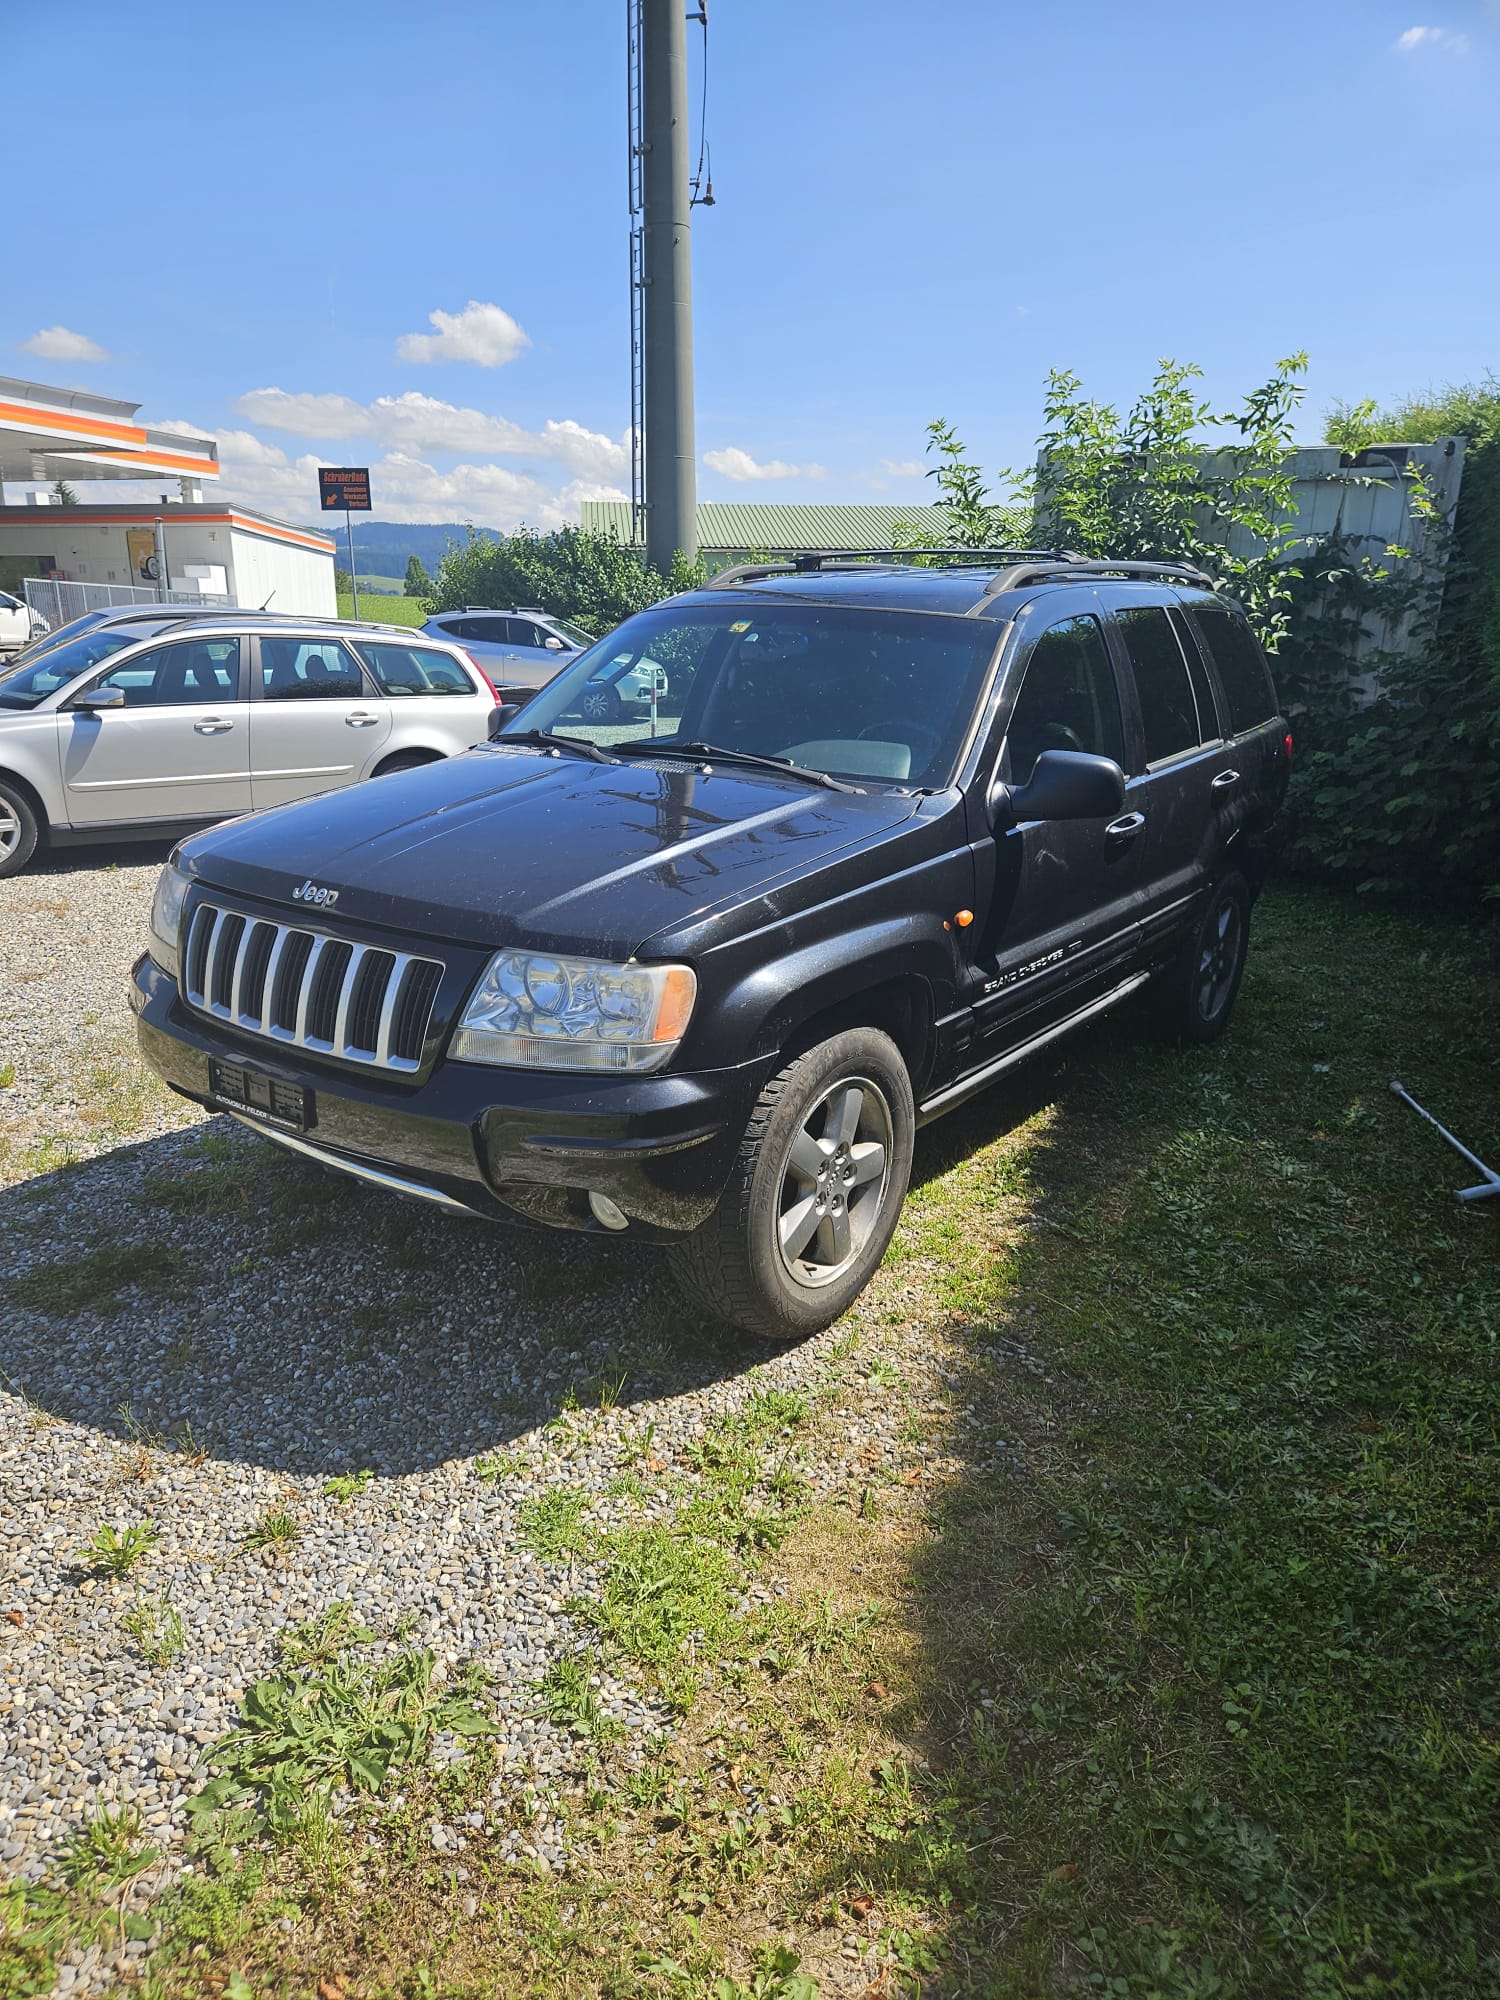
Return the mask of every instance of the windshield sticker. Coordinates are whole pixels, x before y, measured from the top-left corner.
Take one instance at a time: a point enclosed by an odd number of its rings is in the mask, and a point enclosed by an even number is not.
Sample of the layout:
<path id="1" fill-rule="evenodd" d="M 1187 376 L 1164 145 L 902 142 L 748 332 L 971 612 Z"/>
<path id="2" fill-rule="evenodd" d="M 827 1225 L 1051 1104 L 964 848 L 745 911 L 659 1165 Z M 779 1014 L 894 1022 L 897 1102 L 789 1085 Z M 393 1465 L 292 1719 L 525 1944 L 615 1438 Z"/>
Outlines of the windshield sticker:
<path id="1" fill-rule="evenodd" d="M 727 629 L 732 633 L 739 634 L 749 630 L 751 621 L 745 620 L 731 623 Z"/>

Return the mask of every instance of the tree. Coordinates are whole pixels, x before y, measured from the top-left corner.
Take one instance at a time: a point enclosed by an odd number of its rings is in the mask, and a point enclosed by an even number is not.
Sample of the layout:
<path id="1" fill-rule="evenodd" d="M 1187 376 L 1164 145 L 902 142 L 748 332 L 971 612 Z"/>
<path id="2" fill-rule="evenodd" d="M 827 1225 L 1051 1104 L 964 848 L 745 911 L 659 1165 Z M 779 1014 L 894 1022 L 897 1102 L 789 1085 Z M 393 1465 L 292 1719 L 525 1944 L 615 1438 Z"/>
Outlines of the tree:
<path id="1" fill-rule="evenodd" d="M 354 579 L 352 573 L 346 569 L 336 565 L 334 575 L 336 595 L 352 595 L 354 588 Z"/>
<path id="2" fill-rule="evenodd" d="M 409 557 L 405 575 L 404 595 L 410 598 L 425 599 L 433 595 L 433 581 L 418 555 L 413 552 Z"/>
<path id="3" fill-rule="evenodd" d="M 663 576 L 613 537 L 570 526 L 542 535 L 525 529 L 495 541 L 482 539 L 470 528 L 467 543 L 450 547 L 441 562 L 433 588 L 432 608 L 439 612 L 474 604 L 502 608 L 531 604 L 601 636 L 631 614 L 704 580 L 704 566 L 676 558 L 670 578 Z"/>
<path id="4" fill-rule="evenodd" d="M 76 492 L 65 479 L 60 479 L 54 484 L 53 493 L 56 504 L 61 507 L 76 507 L 80 505 Z"/>

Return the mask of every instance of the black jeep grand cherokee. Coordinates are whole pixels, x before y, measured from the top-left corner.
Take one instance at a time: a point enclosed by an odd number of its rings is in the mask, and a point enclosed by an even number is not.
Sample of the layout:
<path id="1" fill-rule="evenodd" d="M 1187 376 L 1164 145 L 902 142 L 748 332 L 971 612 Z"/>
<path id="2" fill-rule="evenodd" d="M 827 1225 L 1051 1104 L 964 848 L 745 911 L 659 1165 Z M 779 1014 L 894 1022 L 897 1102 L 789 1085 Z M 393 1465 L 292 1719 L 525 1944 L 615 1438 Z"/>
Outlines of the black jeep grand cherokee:
<path id="1" fill-rule="evenodd" d="M 1241 975 L 1264 838 L 1285 788 L 1292 746 L 1263 657 L 1242 615 L 1193 570 L 1012 552 L 938 568 L 819 559 L 741 569 L 627 621 L 467 755 L 247 818 L 187 840 L 163 873 L 132 995 L 146 1059 L 173 1088 L 328 1166 L 467 1212 L 669 1243 L 690 1297 L 717 1316 L 763 1336 L 791 1338 L 827 1325 L 865 1286 L 891 1238 L 907 1188 L 915 1128 L 1150 981 L 1176 1030 L 1201 1042 L 1224 1029 Z M 579 713 L 596 679 L 644 664 L 667 691 L 649 717 L 589 723 Z"/>

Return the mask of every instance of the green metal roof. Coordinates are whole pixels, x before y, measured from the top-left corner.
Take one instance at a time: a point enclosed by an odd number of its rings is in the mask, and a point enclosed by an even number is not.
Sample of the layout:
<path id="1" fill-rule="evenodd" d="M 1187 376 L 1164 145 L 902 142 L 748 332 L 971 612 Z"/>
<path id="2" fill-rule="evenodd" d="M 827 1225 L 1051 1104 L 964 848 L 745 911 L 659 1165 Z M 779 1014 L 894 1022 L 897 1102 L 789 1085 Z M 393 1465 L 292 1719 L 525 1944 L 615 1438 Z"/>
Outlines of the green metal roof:
<path id="1" fill-rule="evenodd" d="M 940 506 L 742 502 L 732 503 L 699 502 L 697 509 L 699 547 L 706 553 L 718 552 L 778 554 L 791 551 L 836 549 L 884 549 L 902 546 L 896 531 L 903 528 L 946 541 L 952 535 L 949 511 Z M 627 502 L 588 500 L 581 502 L 581 526 L 589 531 L 614 534 L 623 544 L 631 542 L 631 508 Z M 1019 519 L 1007 533 L 1022 532 Z"/>

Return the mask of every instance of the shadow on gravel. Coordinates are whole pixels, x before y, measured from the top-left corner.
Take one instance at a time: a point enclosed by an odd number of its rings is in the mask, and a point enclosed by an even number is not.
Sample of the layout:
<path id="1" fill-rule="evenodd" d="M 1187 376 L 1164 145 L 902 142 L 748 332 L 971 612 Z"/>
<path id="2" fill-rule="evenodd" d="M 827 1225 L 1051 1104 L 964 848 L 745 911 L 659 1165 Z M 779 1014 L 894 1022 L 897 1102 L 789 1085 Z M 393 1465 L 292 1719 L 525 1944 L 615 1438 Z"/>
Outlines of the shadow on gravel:
<path id="1" fill-rule="evenodd" d="M 566 1408 L 654 1402 L 732 1381 L 779 1350 L 699 1321 L 681 1304 L 659 1250 L 444 1215 L 298 1162 L 223 1118 L 0 1189 L 0 1372 L 42 1410 L 124 1440 L 141 1436 L 295 1476 L 323 1476 L 366 1468 L 391 1477 L 496 1450 Z M 1047 1101 L 1054 1068 L 1038 1062 L 1024 1077 L 918 1135 L 913 1190 Z"/>
<path id="2" fill-rule="evenodd" d="M 630 1406 L 726 1383 L 776 1350 L 694 1323 L 685 1313 L 656 1254 L 611 1243 L 452 1218 L 299 1163 L 223 1119 L 126 1148 L 0 1191 L 0 1372 L 43 1411 L 125 1440 L 140 1437 L 303 1477 L 367 1469 L 392 1477 L 494 1450 L 568 1407 Z"/>
<path id="3" fill-rule="evenodd" d="M 23 882 L 35 877 L 63 877 L 97 872 L 119 867 L 164 865 L 178 837 L 104 842 L 96 844 L 51 848 L 36 856 L 17 880 Z"/>

